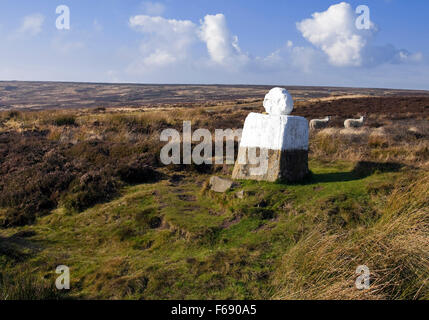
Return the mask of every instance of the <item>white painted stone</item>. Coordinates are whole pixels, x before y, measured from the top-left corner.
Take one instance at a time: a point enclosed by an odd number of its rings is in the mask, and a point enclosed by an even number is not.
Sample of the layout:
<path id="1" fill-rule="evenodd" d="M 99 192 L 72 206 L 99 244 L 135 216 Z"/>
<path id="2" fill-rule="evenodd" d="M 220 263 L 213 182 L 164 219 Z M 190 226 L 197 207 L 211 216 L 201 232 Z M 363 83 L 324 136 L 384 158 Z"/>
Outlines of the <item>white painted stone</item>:
<path id="1" fill-rule="evenodd" d="M 267 113 L 271 115 L 290 115 L 293 110 L 294 105 L 292 96 L 288 92 L 286 89 L 277 87 L 272 89 L 271 89 L 265 97 L 263 105 Z"/>
<path id="2" fill-rule="evenodd" d="M 276 115 L 266 115 L 255 113 L 250 113 L 245 121 L 240 144 L 240 147 L 254 147 L 265 148 L 273 150 L 308 150 L 308 142 L 309 138 L 308 129 L 308 122 L 305 118 L 296 116 Z"/>

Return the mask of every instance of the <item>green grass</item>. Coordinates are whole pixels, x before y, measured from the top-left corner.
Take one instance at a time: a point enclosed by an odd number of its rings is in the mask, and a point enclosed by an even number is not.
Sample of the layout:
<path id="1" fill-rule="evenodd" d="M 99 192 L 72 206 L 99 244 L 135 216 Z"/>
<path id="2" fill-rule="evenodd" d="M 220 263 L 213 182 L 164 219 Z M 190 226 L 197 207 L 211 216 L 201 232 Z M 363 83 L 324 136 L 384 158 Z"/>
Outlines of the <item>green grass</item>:
<path id="1" fill-rule="evenodd" d="M 377 191 L 389 186 L 403 175 L 405 171 L 376 173 L 360 177 L 353 172 L 354 162 L 320 162 L 312 159 L 309 166 L 313 173 L 312 179 L 304 183 L 291 185 L 249 181 L 242 181 L 242 188 L 245 192 L 245 199 L 238 199 L 233 191 L 223 194 L 215 194 L 210 191 L 201 191 L 204 181 L 208 176 L 188 174 L 180 184 L 173 184 L 166 180 L 157 183 L 140 185 L 124 188 L 120 197 L 108 203 L 98 205 L 79 214 L 71 214 L 62 208 L 55 210 L 49 215 L 38 219 L 34 225 L 0 231 L 0 237 L 9 237 L 19 231 L 30 230 L 36 232 L 29 240 L 42 249 L 32 251 L 24 261 L 14 262 L 0 260 L 1 268 L 12 275 L 16 266 L 29 265 L 36 276 L 55 279 L 55 266 L 62 264 L 70 267 L 72 289 L 68 297 L 77 298 L 175 299 L 269 299 L 276 295 L 278 289 L 276 271 L 282 264 L 285 255 L 310 234 L 319 225 L 324 224 L 330 234 L 342 233 L 373 226 L 380 218 L 380 213 L 386 202 L 387 194 Z"/>

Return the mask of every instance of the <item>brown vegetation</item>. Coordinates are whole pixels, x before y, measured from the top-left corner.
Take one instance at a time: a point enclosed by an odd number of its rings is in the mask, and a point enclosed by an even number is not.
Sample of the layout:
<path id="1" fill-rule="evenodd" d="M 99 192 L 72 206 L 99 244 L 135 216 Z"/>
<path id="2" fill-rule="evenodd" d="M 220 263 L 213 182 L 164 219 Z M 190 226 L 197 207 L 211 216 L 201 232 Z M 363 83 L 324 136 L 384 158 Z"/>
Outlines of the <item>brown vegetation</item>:
<path id="1" fill-rule="evenodd" d="M 259 85 L 179 85 L 120 84 L 42 82 L 27 82 L 5 81 L 0 83 L 0 110 L 18 109 L 27 110 L 64 109 L 93 108 L 138 108 L 143 107 L 148 108 L 169 107 L 207 107 L 223 105 L 239 105 L 253 103 L 261 103 L 264 96 L 272 87 Z M 428 96 L 427 91 L 380 89 L 323 87 L 286 86 L 296 101 L 331 101 L 344 97 L 361 97 L 416 96 Z"/>
<path id="2" fill-rule="evenodd" d="M 1 217 L 1 226 L 25 225 L 33 222 L 35 218 L 48 212 L 61 203 L 70 210 L 81 211 L 97 203 L 109 200 L 117 195 L 122 185 L 154 181 L 161 176 L 154 169 L 159 166 L 159 154 L 160 148 L 159 135 L 162 130 L 168 128 L 182 129 L 183 121 L 191 121 L 194 129 L 207 128 L 213 132 L 218 128 L 240 128 L 250 110 L 261 111 L 261 106 L 240 105 L 234 108 L 226 107 L 136 112 L 122 112 L 101 110 L 59 111 L 21 112 L 13 111 L 0 113 L 0 152 L 0 205 L 8 210 Z M 382 162 L 398 162 L 416 166 L 427 166 L 429 162 L 429 141 L 426 135 L 429 130 L 428 120 L 422 119 L 428 98 L 417 97 L 413 98 L 388 98 L 371 101 L 366 98 L 338 100 L 306 105 L 297 104 L 296 114 L 306 114 L 311 111 L 311 116 L 337 113 L 337 119 L 344 116 L 355 114 L 357 110 L 370 111 L 362 107 L 371 105 L 372 114 L 365 128 L 351 129 L 329 128 L 312 133 L 310 148 L 311 156 L 321 159 L 368 160 Z M 414 112 L 412 117 L 402 119 L 401 112 L 405 110 L 406 100 L 409 113 Z M 192 166 L 199 172 L 207 172 L 212 168 L 205 166 Z M 396 111 L 387 118 L 384 113 L 392 111 Z M 177 165 L 174 170 L 189 169 Z"/>

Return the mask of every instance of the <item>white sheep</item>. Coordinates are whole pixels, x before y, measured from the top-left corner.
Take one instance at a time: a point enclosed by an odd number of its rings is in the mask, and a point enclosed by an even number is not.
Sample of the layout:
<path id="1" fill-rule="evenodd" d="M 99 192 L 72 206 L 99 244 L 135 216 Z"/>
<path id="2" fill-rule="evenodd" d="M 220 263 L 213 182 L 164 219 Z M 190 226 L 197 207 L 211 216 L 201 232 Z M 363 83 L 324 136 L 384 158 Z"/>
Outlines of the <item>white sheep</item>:
<path id="1" fill-rule="evenodd" d="M 362 127 L 364 124 L 365 117 L 363 116 L 361 116 L 360 119 L 349 119 L 345 120 L 344 124 L 345 128 L 355 128 Z"/>
<path id="2" fill-rule="evenodd" d="M 328 116 L 323 119 L 314 119 L 310 121 L 310 129 L 314 130 L 315 129 L 320 129 L 325 128 L 327 127 L 329 122 L 332 119 L 330 118 L 332 117 Z"/>

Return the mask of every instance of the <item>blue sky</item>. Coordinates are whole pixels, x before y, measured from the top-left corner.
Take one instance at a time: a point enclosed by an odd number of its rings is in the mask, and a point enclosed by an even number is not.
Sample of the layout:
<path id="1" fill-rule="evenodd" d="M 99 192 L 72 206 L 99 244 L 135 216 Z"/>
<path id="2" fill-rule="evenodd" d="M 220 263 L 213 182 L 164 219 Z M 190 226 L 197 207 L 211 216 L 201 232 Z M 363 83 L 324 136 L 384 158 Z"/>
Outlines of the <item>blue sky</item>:
<path id="1" fill-rule="evenodd" d="M 2 0 L 0 4 L 0 34 L 2 41 L 0 53 L 0 80 L 36 80 L 102 82 L 173 83 L 207 83 L 345 86 L 429 89 L 429 43 L 427 39 L 429 2 L 425 0 L 404 0 L 342 1 L 246 0 L 170 0 L 158 1 L 116 0 L 91 1 L 83 0 L 64 1 Z M 70 30 L 57 30 L 56 25 L 56 7 L 63 4 L 70 8 Z M 360 30 L 354 25 L 358 15 L 355 11 L 359 5 L 367 5 L 370 11 L 370 29 Z"/>

